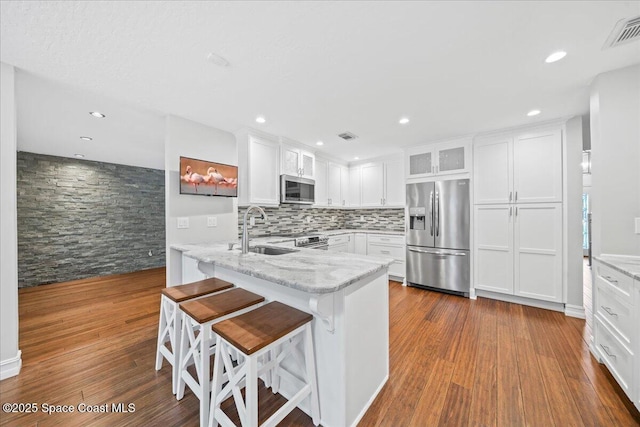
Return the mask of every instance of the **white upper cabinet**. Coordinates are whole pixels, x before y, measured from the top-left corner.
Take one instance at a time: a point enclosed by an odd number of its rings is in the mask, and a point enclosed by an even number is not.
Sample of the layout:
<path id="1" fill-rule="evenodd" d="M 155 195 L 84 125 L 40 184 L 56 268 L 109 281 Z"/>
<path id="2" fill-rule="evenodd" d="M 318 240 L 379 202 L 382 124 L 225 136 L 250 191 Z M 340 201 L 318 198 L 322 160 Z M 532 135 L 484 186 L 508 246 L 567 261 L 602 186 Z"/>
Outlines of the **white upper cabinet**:
<path id="1" fill-rule="evenodd" d="M 560 129 L 549 131 L 524 134 L 515 137 L 513 149 L 513 181 L 514 201 L 519 203 L 542 202 L 562 202 L 562 134 Z"/>
<path id="2" fill-rule="evenodd" d="M 340 166 L 341 174 L 341 206 L 349 206 L 350 184 L 349 186 L 350 180 L 350 172 L 348 167 L 344 166 Z"/>
<path id="3" fill-rule="evenodd" d="M 283 143 L 281 146 L 282 160 L 281 159 L 282 165 L 281 173 L 284 174 L 310 178 L 314 178 L 315 174 L 315 157 L 313 153 L 288 145 Z"/>
<path id="4" fill-rule="evenodd" d="M 361 207 L 404 207 L 405 199 L 404 160 L 399 157 L 383 162 L 379 162 L 364 164 L 360 166 L 361 178 Z"/>
<path id="5" fill-rule="evenodd" d="M 361 165 L 361 178 L 362 182 L 361 189 L 361 206 L 365 207 L 378 206 L 382 206 L 384 197 L 384 165 L 382 162 L 372 163 Z"/>
<path id="6" fill-rule="evenodd" d="M 341 182 L 342 178 L 341 165 L 329 162 L 328 165 L 328 206 L 342 206 L 342 195 L 341 197 L 342 184 Z"/>
<path id="7" fill-rule="evenodd" d="M 253 134 L 246 131 L 242 131 L 237 134 L 239 168 L 238 191 L 238 205 L 243 206 L 252 204 L 267 205 L 279 205 L 279 174 L 280 166 L 279 161 L 280 155 L 278 142 L 271 140 L 267 137 Z"/>
<path id="8" fill-rule="evenodd" d="M 470 171 L 471 153 L 470 144 L 470 140 L 466 139 L 458 139 L 458 140 L 436 143 L 418 147 L 414 147 L 407 150 L 406 159 L 406 178 L 422 178 L 439 175 L 466 173 Z"/>
<path id="9" fill-rule="evenodd" d="M 475 204 L 526 203 L 543 202 L 562 202 L 562 133 L 560 129 L 523 134 L 481 138 L 474 144 L 474 172 Z"/>
<path id="10" fill-rule="evenodd" d="M 323 207 L 328 205 L 328 162 L 319 158 L 315 160 L 316 173 L 315 180 L 315 201 L 314 205 Z"/>
<path id="11" fill-rule="evenodd" d="M 361 167 L 358 165 L 349 168 L 349 178 L 348 189 L 349 187 L 347 202 L 348 200 L 348 206 L 357 207 L 361 206 Z"/>

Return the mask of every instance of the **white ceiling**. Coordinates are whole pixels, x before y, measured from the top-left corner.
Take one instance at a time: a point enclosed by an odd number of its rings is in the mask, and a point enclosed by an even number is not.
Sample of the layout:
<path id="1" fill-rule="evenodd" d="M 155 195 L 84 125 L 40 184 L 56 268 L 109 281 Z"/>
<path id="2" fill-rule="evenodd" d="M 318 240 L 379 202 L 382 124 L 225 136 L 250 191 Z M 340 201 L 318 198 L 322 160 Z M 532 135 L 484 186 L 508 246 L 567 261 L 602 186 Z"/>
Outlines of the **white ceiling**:
<path id="1" fill-rule="evenodd" d="M 0 59 L 21 69 L 18 81 L 19 149 L 69 156 L 76 152 L 79 134 L 91 131 L 94 140 L 105 137 L 106 145 L 95 145 L 95 160 L 123 163 L 156 149 L 162 159 L 162 115 L 173 114 L 231 132 L 249 126 L 315 146 L 317 139 L 326 142 L 321 150 L 346 161 L 381 156 L 405 147 L 444 138 L 586 113 L 588 109 L 588 84 L 597 74 L 640 62 L 640 41 L 606 50 L 601 48 L 617 21 L 640 14 L 639 1 L 495 2 L 172 2 L 1 1 Z M 88 109 L 102 109 L 109 117 L 99 127 L 87 114 Z M 545 65 L 546 56 L 559 49 L 569 52 L 564 61 Z M 229 60 L 229 67 L 219 67 L 206 59 L 211 51 Z M 361 138 L 347 144 L 335 135 L 349 130 Z M 122 133 L 114 132 L 112 118 L 121 118 Z M 531 119 L 525 113 L 535 108 L 543 113 Z M 412 122 L 401 127 L 397 119 L 406 115 Z M 259 126 L 254 120 L 261 113 L 268 122 Z"/>

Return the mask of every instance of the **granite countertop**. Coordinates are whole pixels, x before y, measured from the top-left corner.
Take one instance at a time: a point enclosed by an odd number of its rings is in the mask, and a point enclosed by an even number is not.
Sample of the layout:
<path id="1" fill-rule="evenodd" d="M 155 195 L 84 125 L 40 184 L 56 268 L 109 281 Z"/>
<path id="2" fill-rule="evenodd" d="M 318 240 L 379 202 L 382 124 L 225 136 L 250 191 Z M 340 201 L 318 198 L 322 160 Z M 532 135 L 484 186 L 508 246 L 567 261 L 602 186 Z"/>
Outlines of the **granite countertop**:
<path id="1" fill-rule="evenodd" d="M 171 244 L 172 249 L 182 251 L 184 255 L 202 262 L 210 263 L 245 274 L 309 293 L 318 294 L 335 292 L 348 286 L 369 275 L 385 269 L 393 262 L 392 258 L 332 252 L 301 248 L 294 248 L 298 251 L 281 255 L 266 255 L 254 253 L 242 254 L 237 244 L 233 250 L 228 250 L 228 243 L 204 243 L 200 244 Z M 273 238 L 251 238 L 251 246 L 257 245 L 279 247 Z"/>
<path id="2" fill-rule="evenodd" d="M 640 282 L 640 257 L 627 256 L 607 255 L 604 254 L 599 256 L 594 256 L 595 259 L 612 268 Z"/>

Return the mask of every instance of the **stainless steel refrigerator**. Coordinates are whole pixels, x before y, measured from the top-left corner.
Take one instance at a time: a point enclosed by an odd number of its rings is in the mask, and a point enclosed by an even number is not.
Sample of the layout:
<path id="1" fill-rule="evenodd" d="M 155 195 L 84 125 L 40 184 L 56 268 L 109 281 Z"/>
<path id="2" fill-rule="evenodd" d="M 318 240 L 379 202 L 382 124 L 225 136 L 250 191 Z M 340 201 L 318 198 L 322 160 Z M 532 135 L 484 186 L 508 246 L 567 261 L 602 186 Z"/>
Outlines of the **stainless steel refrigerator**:
<path id="1" fill-rule="evenodd" d="M 468 296 L 470 288 L 470 179 L 458 179 L 423 183 L 407 184 L 408 223 L 407 240 L 407 281 L 408 285 L 461 294 Z"/>

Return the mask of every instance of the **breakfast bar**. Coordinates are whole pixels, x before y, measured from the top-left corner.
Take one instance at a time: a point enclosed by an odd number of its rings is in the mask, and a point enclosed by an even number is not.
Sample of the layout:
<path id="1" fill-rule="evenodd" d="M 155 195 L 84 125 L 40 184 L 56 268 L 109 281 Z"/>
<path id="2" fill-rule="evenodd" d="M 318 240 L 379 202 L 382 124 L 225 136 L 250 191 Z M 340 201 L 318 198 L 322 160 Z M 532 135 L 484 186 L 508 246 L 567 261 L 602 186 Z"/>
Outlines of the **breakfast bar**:
<path id="1" fill-rule="evenodd" d="M 231 282 L 237 286 L 264 296 L 269 301 L 278 301 L 314 315 L 312 326 L 316 359 L 320 406 L 320 423 L 327 427 L 355 426 L 362 417 L 388 379 L 389 371 L 389 327 L 388 268 L 394 259 L 296 248 L 286 248 L 281 244 L 262 244 L 258 239 L 248 254 L 242 254 L 239 248 L 229 249 L 228 244 L 172 244 L 172 249 L 182 252 L 182 277 L 214 277 Z M 289 399 L 295 387 L 284 380 L 278 392 Z M 310 414 L 308 398 L 299 405 L 303 411 Z"/>

